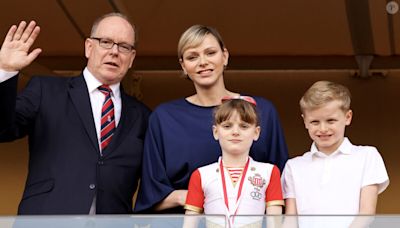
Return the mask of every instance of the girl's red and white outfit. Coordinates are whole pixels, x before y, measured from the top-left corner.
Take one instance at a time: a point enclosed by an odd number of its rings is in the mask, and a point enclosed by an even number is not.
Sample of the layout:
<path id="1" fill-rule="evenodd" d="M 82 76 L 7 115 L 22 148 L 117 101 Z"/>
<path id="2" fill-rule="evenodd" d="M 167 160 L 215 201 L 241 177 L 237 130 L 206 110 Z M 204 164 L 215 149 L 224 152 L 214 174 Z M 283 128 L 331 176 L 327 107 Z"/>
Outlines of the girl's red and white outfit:
<path id="1" fill-rule="evenodd" d="M 229 172 L 224 165 L 220 156 L 218 162 L 198 168 L 191 176 L 186 200 L 185 209 L 195 211 L 199 213 L 218 215 L 226 215 L 226 221 L 222 221 L 217 218 L 208 218 L 214 223 L 221 224 L 227 222 L 230 227 L 237 227 L 256 222 L 262 219 L 261 215 L 265 215 L 266 207 L 276 205 L 284 205 L 279 170 L 275 165 L 254 161 L 250 156 L 247 162 L 241 176 L 235 185 L 231 180 Z M 235 215 L 259 215 L 257 218 L 245 217 L 234 218 Z"/>

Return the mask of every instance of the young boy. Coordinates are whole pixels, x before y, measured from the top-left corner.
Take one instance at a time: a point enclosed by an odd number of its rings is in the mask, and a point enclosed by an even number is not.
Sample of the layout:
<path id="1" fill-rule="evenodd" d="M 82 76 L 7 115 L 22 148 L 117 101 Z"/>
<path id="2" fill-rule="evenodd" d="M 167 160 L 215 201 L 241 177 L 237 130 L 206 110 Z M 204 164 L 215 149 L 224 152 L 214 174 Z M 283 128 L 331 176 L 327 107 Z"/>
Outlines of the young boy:
<path id="1" fill-rule="evenodd" d="M 192 174 L 189 185 L 185 208 L 187 214 L 221 214 L 226 215 L 227 220 L 209 219 L 207 224 L 220 225 L 227 223 L 227 227 L 238 227 L 244 224 L 255 223 L 259 222 L 259 218 L 255 219 L 248 218 L 242 219 L 231 217 L 237 215 L 264 215 L 266 211 L 269 214 L 281 214 L 283 202 L 279 170 L 275 165 L 264 163 L 254 161 L 249 155 L 249 151 L 252 143 L 258 139 L 260 132 L 259 121 L 256 108 L 256 103 L 253 98 L 245 96 L 239 96 L 241 97 L 224 99 L 222 104 L 215 109 L 214 116 L 213 134 L 215 139 L 218 140 L 222 150 L 222 157 L 216 162 L 198 169 Z M 185 228 L 188 224 L 186 219 Z"/>
<path id="2" fill-rule="evenodd" d="M 376 210 L 377 198 L 379 193 L 383 192 L 389 184 L 389 180 L 383 160 L 376 148 L 371 146 L 355 146 L 344 135 L 346 126 L 350 125 L 353 113 L 350 107 L 350 91 L 345 87 L 336 83 L 325 81 L 320 81 L 313 84 L 306 92 L 300 101 L 300 105 L 305 126 L 313 142 L 310 151 L 301 156 L 289 160 L 286 165 L 282 174 L 282 182 L 287 214 L 318 214 L 322 215 L 331 214 L 341 215 L 348 214 L 374 214 Z"/>

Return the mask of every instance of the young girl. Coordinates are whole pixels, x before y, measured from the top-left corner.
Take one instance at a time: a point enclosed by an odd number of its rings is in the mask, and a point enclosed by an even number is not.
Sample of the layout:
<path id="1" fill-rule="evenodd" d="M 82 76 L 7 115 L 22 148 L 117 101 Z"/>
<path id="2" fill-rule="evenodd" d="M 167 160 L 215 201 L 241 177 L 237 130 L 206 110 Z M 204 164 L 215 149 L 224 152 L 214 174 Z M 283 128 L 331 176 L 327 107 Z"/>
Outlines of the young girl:
<path id="1" fill-rule="evenodd" d="M 239 96 L 235 98 L 227 98 L 223 99 L 223 103 L 215 109 L 214 116 L 213 135 L 216 141 L 218 139 L 222 151 L 222 155 L 217 162 L 201 167 L 194 171 L 190 179 L 187 198 L 185 206 L 186 214 L 224 214 L 227 218 L 225 222 L 214 218 L 207 219 L 207 223 L 222 225 L 226 222 L 229 227 L 239 227 L 244 224 L 260 222 L 259 217 L 256 221 L 253 219 L 235 219 L 234 215 L 255 215 L 274 214 L 281 214 L 284 203 L 282 196 L 280 180 L 280 170 L 274 165 L 255 161 L 248 155 L 253 142 L 259 138 L 260 132 L 259 120 L 256 108 L 256 103 L 253 98 L 245 96 Z M 185 226 L 191 226 L 186 219 Z"/>

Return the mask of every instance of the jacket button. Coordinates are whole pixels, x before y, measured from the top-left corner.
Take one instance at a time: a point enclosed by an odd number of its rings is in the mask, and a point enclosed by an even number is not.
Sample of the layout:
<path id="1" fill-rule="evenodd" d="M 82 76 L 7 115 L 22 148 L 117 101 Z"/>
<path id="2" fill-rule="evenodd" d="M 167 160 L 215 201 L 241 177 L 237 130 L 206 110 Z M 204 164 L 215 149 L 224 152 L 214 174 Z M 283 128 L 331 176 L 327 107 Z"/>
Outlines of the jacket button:
<path id="1" fill-rule="evenodd" d="M 99 162 L 98 160 L 98 165 L 103 165 L 104 163 L 104 162 L 100 160 Z"/>
<path id="2" fill-rule="evenodd" d="M 95 184 L 90 184 L 89 187 L 91 190 L 95 189 L 96 185 L 95 187 Z"/>

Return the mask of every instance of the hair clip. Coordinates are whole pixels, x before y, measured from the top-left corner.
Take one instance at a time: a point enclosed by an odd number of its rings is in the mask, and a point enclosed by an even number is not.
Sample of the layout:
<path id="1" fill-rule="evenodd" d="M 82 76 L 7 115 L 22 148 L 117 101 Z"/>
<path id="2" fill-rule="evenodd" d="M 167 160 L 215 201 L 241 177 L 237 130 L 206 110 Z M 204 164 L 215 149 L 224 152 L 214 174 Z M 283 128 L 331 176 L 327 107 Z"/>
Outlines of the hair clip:
<path id="1" fill-rule="evenodd" d="M 254 98 L 253 98 L 249 96 L 244 96 L 238 95 L 240 96 L 226 96 L 221 99 L 222 102 L 225 102 L 231 100 L 238 99 L 246 101 L 250 103 L 255 106 L 257 106 L 257 104 Z"/>

